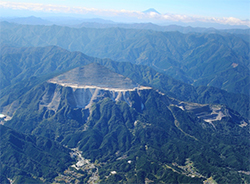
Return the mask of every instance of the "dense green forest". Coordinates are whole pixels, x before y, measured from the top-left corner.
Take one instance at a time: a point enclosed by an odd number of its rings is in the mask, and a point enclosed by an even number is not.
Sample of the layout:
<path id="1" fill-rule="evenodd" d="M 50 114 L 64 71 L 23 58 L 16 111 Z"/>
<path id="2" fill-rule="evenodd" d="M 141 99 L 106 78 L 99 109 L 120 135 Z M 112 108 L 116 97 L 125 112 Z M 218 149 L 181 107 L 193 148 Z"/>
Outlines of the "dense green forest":
<path id="1" fill-rule="evenodd" d="M 69 154 L 70 150 L 56 142 L 44 137 L 23 134 L 19 132 L 13 130 L 3 125 L 0 125 L 1 147 L 1 160 L 0 158 L 1 164 L 1 183 L 8 183 L 8 178 L 14 179 L 16 183 L 40 183 L 52 181 L 58 174 L 58 172 L 64 171 L 74 161 Z"/>

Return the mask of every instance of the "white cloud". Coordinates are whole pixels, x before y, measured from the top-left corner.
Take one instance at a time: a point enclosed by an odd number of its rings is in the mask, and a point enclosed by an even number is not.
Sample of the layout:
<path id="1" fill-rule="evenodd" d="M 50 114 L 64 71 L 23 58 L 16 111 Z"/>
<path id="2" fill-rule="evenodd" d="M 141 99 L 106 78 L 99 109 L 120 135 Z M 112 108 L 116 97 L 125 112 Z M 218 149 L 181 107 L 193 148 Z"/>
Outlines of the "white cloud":
<path id="1" fill-rule="evenodd" d="M 146 13 L 141 12 L 137 11 L 119 10 L 110 10 L 90 8 L 80 7 L 72 7 L 60 5 L 45 4 L 35 3 L 24 3 L 8 2 L 0 1 L 0 8 L 7 8 L 17 10 L 23 10 L 40 11 L 47 12 L 64 13 L 85 14 L 90 13 L 102 16 L 115 16 L 128 17 L 132 17 L 140 19 L 163 20 L 173 21 L 190 22 L 197 22 L 216 23 L 234 25 L 245 25 L 250 26 L 250 21 L 248 20 L 242 20 L 232 17 L 225 17 L 221 18 L 209 17 L 193 16 L 173 14 L 159 14 L 154 12 Z"/>

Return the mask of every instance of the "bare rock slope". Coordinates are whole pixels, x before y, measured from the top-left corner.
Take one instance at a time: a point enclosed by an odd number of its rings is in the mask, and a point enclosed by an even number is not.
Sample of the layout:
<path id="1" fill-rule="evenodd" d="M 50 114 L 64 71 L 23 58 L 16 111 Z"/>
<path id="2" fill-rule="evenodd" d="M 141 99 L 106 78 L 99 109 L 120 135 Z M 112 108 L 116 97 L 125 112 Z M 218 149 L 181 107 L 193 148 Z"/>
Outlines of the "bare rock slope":
<path id="1" fill-rule="evenodd" d="M 93 63 L 86 66 L 76 68 L 54 78 L 49 80 L 48 82 L 52 83 L 56 83 L 63 86 L 68 86 L 76 88 L 101 88 L 121 90 L 132 90 L 135 88 L 139 88 L 140 86 L 132 81 L 132 80 L 114 72 L 110 70 L 103 66 L 96 63 Z"/>
<path id="2" fill-rule="evenodd" d="M 46 94 L 43 97 L 40 104 L 41 108 L 45 106 L 50 109 L 56 111 L 61 99 L 60 86 L 66 87 L 70 87 L 70 95 L 67 96 L 69 104 L 74 107 L 83 108 L 89 108 L 94 102 L 104 98 L 109 97 L 115 101 L 125 101 L 130 107 L 132 104 L 129 97 L 131 92 L 139 94 L 139 90 L 144 90 L 151 89 L 151 87 L 147 87 L 141 86 L 130 79 L 122 75 L 116 73 L 110 70 L 103 66 L 96 63 L 93 63 L 88 65 L 81 67 L 76 68 L 58 76 L 49 80 L 48 83 L 56 84 L 57 87 L 54 87 L 53 90 L 48 90 Z"/>

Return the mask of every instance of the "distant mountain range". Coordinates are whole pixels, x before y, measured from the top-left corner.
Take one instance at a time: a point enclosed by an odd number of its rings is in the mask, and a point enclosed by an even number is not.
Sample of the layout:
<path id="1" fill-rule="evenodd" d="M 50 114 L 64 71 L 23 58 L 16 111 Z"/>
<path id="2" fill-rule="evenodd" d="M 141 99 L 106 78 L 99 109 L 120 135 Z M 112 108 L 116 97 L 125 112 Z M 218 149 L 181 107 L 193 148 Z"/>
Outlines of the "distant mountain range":
<path id="1" fill-rule="evenodd" d="M 25 17 L 0 17 L 0 21 L 5 21 L 13 23 L 33 25 L 53 25 L 72 26 L 74 27 L 81 24 L 85 23 L 84 26 L 97 27 L 124 27 L 137 28 L 137 23 L 133 24 L 134 21 L 129 21 L 132 23 L 122 23 L 120 19 L 117 23 L 117 21 L 107 20 L 99 17 L 93 16 L 94 18 L 69 17 L 61 16 L 55 16 L 54 17 L 52 13 L 50 16 L 42 17 L 43 18 L 33 16 Z M 249 30 L 248 26 L 237 25 L 231 26 L 233 25 L 228 25 L 215 23 L 193 22 L 186 23 L 180 22 L 174 22 L 169 21 L 164 23 L 152 23 L 143 21 L 139 21 L 141 26 L 148 29 L 159 30 L 164 31 L 170 31 L 171 29 L 175 31 L 185 31 L 185 33 L 192 31 L 192 32 L 201 31 L 209 31 L 217 29 L 223 30 L 234 29 L 240 29 Z M 162 15 L 158 11 L 153 8 L 151 8 L 141 12 L 147 14 L 152 13 L 156 15 Z M 150 26 L 142 26 L 144 25 L 152 25 Z"/>
<path id="2" fill-rule="evenodd" d="M 1 21 L 7 21 L 13 23 L 21 24 L 34 25 L 50 25 L 54 24 L 52 22 L 38 17 L 32 16 L 28 17 L 24 17 L 8 18 L 0 18 Z"/>
<path id="3" fill-rule="evenodd" d="M 71 51 L 80 51 L 91 56 L 102 58 L 110 58 L 116 61 L 123 61 L 146 65 L 184 82 L 197 86 L 212 86 L 226 90 L 230 92 L 239 93 L 249 95 L 249 90 L 250 86 L 249 79 L 249 39 L 249 34 L 235 34 L 223 32 L 213 33 L 194 33 L 184 34 L 177 32 L 161 32 L 149 30 L 126 29 L 118 28 L 97 29 L 91 28 L 75 28 L 56 26 L 35 26 L 11 24 L 6 22 L 2 22 L 1 34 L 6 35 L 1 38 L 1 45 L 8 44 L 14 46 L 38 46 L 57 45 Z"/>

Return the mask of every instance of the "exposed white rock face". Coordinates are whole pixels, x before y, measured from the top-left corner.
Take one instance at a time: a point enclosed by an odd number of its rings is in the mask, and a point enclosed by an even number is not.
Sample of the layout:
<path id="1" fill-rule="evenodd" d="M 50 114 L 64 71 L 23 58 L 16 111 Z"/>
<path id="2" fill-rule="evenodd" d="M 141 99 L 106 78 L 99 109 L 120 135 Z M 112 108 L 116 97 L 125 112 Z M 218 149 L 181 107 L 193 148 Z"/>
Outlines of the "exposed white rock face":
<path id="1" fill-rule="evenodd" d="M 81 108 L 85 108 L 86 109 L 91 107 L 93 103 L 108 97 L 117 102 L 122 101 L 126 102 L 129 106 L 133 106 L 130 98 L 130 94 L 133 93 L 138 93 L 136 94 L 140 96 L 140 91 L 142 90 L 149 89 L 151 88 L 145 88 L 123 89 L 119 89 L 119 90 L 111 88 L 103 88 L 90 86 L 89 88 L 87 87 L 84 88 L 68 87 L 68 89 L 70 92 L 66 97 L 68 102 L 71 107 Z M 60 104 L 60 102 L 62 98 L 61 85 L 59 84 L 53 84 L 55 89 L 46 91 L 41 100 L 40 99 L 39 109 L 42 109 L 43 107 L 47 107 L 47 109 L 52 110 L 56 112 L 57 111 Z M 142 109 L 144 106 L 142 103 L 141 105 Z"/>
<path id="2" fill-rule="evenodd" d="M 213 122 L 211 121 L 215 121 L 220 120 L 224 117 L 231 117 L 229 113 L 228 109 L 222 108 L 224 107 L 217 105 L 215 105 L 210 107 L 212 111 L 209 118 L 208 116 L 206 120 L 204 117 L 204 121 L 211 123 Z"/>
<path id="3" fill-rule="evenodd" d="M 43 96 L 41 100 L 40 99 L 39 109 L 43 109 L 41 108 L 46 107 L 50 110 L 52 110 L 56 112 L 58 109 L 61 99 L 61 93 L 59 89 L 60 88 L 55 88 L 55 90 L 54 91 L 48 90 L 46 92 Z"/>
<path id="4" fill-rule="evenodd" d="M 12 117 L 16 110 L 19 106 L 20 104 L 18 100 L 16 100 L 10 104 L 6 106 L 1 108 L 0 110 L 1 114 L 5 115 L 6 116 L 4 120 L 4 121 L 8 121 L 12 119 Z"/>
<path id="5" fill-rule="evenodd" d="M 175 99 L 172 99 L 171 102 L 174 106 L 178 107 L 184 111 L 192 112 L 193 113 L 199 118 L 203 119 L 204 121 L 209 123 L 215 127 L 213 123 L 214 121 L 218 121 L 222 120 L 223 117 L 231 117 L 231 116 L 228 109 L 225 106 L 221 105 L 216 105 L 202 104 L 187 102 L 179 101 Z"/>
<path id="6" fill-rule="evenodd" d="M 130 107 L 132 104 L 130 97 L 129 90 L 122 90 L 118 91 L 111 88 L 111 89 L 105 88 L 107 89 L 97 88 L 72 88 L 72 96 L 67 97 L 72 99 L 69 100 L 71 106 L 74 106 L 80 108 L 89 108 L 92 106 L 93 102 L 96 102 L 104 98 L 108 97 L 115 101 L 125 101 Z M 136 89 L 132 92 L 136 92 L 137 94 L 137 89 Z"/>
<path id="7" fill-rule="evenodd" d="M 214 121 L 219 121 L 224 117 L 231 117 L 229 111 L 222 105 L 204 105 L 193 103 L 185 103 L 185 106 L 183 102 L 183 108 L 184 106 L 185 110 L 195 113 L 198 118 L 202 118 L 205 121 L 209 123 L 211 123 Z"/>
<path id="8" fill-rule="evenodd" d="M 140 92 L 138 91 L 144 90 L 151 89 L 151 87 L 145 87 L 135 83 L 132 80 L 121 75 L 113 72 L 101 65 L 95 63 L 82 67 L 76 68 L 54 78 L 46 81 L 55 85 L 52 89 L 48 90 L 42 98 L 40 102 L 39 109 L 46 107 L 50 110 L 57 111 L 62 97 L 61 91 L 61 87 L 65 87 L 69 88 L 70 93 L 66 97 L 68 102 L 71 107 L 84 108 L 90 108 L 93 103 L 105 98 L 108 97 L 115 101 L 125 101 L 129 106 L 133 106 L 130 97 L 130 93 L 137 93 L 140 97 Z M 144 105 L 141 103 L 141 107 L 143 110 Z"/>

